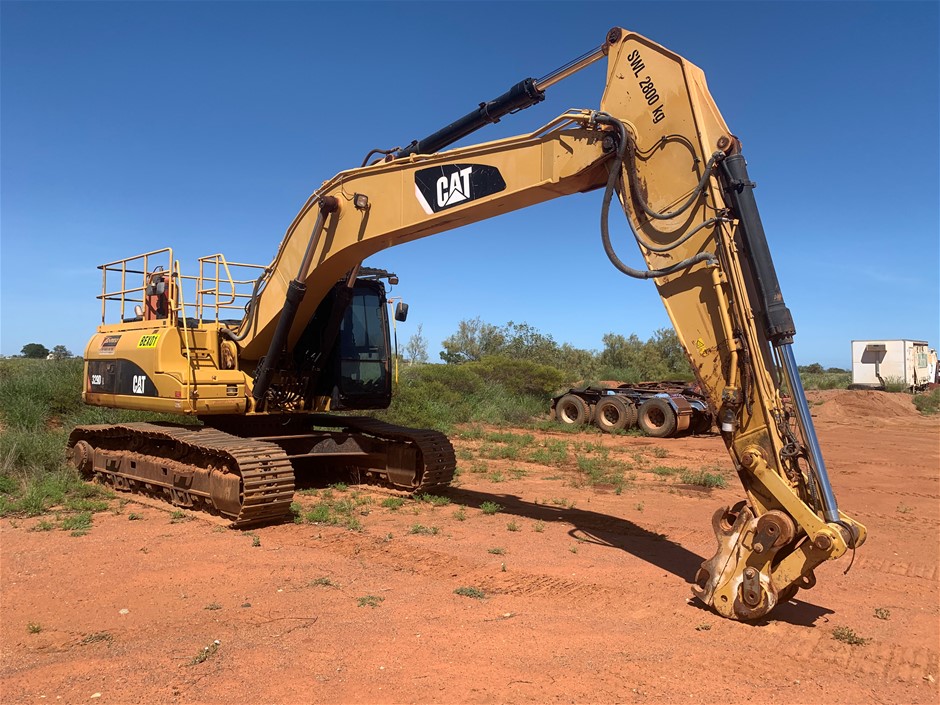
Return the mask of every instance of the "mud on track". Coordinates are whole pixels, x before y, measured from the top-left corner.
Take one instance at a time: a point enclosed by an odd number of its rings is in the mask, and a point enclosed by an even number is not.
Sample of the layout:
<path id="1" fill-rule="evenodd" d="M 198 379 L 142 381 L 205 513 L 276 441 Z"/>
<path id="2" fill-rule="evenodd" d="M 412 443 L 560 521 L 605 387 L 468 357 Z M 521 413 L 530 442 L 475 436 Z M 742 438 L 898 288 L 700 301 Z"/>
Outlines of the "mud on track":
<path id="1" fill-rule="evenodd" d="M 390 495 L 359 489 L 361 531 L 320 524 L 286 524 L 241 534 L 199 519 L 172 523 L 170 511 L 132 502 L 97 515 L 88 535 L 32 531 L 40 519 L 3 520 L 0 697 L 3 703 L 84 702 L 107 703 L 350 703 L 663 702 L 938 703 L 940 479 L 940 420 L 920 418 L 903 396 L 874 393 L 823 392 L 810 395 L 823 449 L 841 508 L 868 525 L 870 536 L 847 576 L 848 558 L 818 568 L 818 586 L 775 611 L 774 620 L 751 625 L 725 621 L 689 600 L 689 580 L 713 548 L 709 516 L 742 496 L 719 437 L 662 440 L 582 434 L 538 435 L 521 455 L 552 441 L 568 443 L 570 455 L 559 465 L 542 465 L 520 459 L 488 459 L 487 441 L 457 440 L 462 473 L 446 507 L 408 501 L 397 509 L 381 506 Z M 584 484 L 574 455 L 599 456 L 606 447 L 610 459 L 631 465 L 623 490 Z M 724 468 L 727 489 L 704 490 L 682 485 L 659 468 L 717 469 Z M 839 626 L 871 641 L 855 647 L 831 638 Z M 323 498 L 321 494 L 297 496 L 307 511 Z M 503 505 L 501 512 L 487 516 L 479 507 L 486 501 Z M 476 588 L 485 599 L 455 594 L 457 588 Z"/>

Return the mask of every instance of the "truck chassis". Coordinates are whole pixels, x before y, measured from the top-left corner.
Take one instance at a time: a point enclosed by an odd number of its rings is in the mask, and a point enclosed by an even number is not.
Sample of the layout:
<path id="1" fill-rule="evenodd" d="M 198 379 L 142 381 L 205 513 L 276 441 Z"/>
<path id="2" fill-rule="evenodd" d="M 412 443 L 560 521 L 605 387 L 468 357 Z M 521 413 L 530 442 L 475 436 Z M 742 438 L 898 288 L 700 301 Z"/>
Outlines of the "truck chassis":
<path id="1" fill-rule="evenodd" d="M 593 423 L 604 432 L 613 433 L 637 426 L 647 435 L 659 438 L 671 437 L 687 432 L 698 434 L 707 432 L 712 428 L 714 416 L 704 395 L 685 382 L 664 381 L 610 386 L 589 386 L 570 389 L 552 399 L 551 416 L 560 423 L 573 426 Z"/>

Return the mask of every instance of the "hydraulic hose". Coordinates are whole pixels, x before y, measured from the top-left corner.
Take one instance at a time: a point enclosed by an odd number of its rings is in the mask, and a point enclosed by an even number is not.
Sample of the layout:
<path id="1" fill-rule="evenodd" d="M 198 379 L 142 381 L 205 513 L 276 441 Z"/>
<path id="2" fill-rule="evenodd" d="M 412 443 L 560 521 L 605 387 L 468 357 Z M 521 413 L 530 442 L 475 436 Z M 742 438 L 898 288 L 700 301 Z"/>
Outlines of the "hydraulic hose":
<path id="1" fill-rule="evenodd" d="M 624 154 L 628 140 L 626 130 L 622 122 L 605 113 L 599 113 L 594 116 L 597 123 L 615 125 L 620 133 L 620 138 L 615 157 L 611 166 L 602 204 L 600 225 L 602 243 L 607 257 L 618 270 L 631 277 L 644 280 L 672 274 L 700 262 L 705 262 L 710 265 L 718 264 L 716 256 L 709 252 L 702 252 L 668 267 L 654 270 L 640 270 L 625 264 L 618 256 L 612 245 L 609 230 L 609 209 L 618 181 L 621 177 Z M 629 220 L 628 224 L 635 238 L 640 241 Z M 698 188 L 693 195 L 693 199 L 698 197 Z M 705 174 L 711 174 L 708 168 Z"/>
<path id="2" fill-rule="evenodd" d="M 620 129 L 622 138 L 626 143 L 631 192 L 637 202 L 648 217 L 658 220 L 668 220 L 676 217 L 684 212 L 696 201 L 703 191 L 713 171 L 718 160 L 724 156 L 722 152 L 715 152 L 708 161 L 699 182 L 687 201 L 681 206 L 672 212 L 662 213 L 653 210 L 649 207 L 642 194 L 636 187 L 635 145 L 632 140 L 626 140 L 626 132 L 621 123 Z"/>

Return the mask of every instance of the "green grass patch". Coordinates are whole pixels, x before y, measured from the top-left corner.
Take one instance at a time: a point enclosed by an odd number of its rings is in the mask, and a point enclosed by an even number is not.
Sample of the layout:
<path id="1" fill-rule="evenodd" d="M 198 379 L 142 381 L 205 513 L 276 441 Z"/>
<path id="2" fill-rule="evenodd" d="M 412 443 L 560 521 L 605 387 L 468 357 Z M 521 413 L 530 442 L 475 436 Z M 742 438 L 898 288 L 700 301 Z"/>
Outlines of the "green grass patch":
<path id="1" fill-rule="evenodd" d="M 455 594 L 475 599 L 485 599 L 486 596 L 484 590 L 471 586 L 464 586 L 454 589 Z"/>
<path id="2" fill-rule="evenodd" d="M 725 479 L 721 474 L 709 472 L 705 470 L 692 471 L 685 469 L 680 474 L 680 481 L 684 484 L 699 486 L 707 488 L 724 488 L 727 484 Z"/>
<path id="3" fill-rule="evenodd" d="M 318 497 L 319 502 L 304 514 L 304 519 L 307 523 L 324 524 L 338 526 L 357 531 L 362 529 L 362 524 L 358 517 L 364 513 L 362 507 L 371 503 L 371 498 L 364 496 L 360 493 L 355 492 L 338 497 L 328 489 L 320 492 Z"/>
<path id="4" fill-rule="evenodd" d="M 805 372 L 801 371 L 800 376 L 804 389 L 811 390 L 847 389 L 851 381 L 851 372 L 844 371 L 834 372 Z"/>
<path id="5" fill-rule="evenodd" d="M 483 514 L 488 515 L 494 515 L 499 512 L 504 508 L 497 503 L 490 501 L 485 501 L 480 504 L 480 507 L 479 507 Z"/>
<path id="6" fill-rule="evenodd" d="M 904 379 L 900 377 L 890 377 L 885 378 L 884 391 L 894 393 L 909 392 L 911 389 L 911 385 Z"/>
<path id="7" fill-rule="evenodd" d="M 418 502 L 430 504 L 435 507 L 448 505 L 451 503 L 451 499 L 445 496 L 427 493 L 423 493 L 415 496 L 415 498 Z"/>
<path id="8" fill-rule="evenodd" d="M 592 457 L 580 455 L 576 456 L 576 462 L 578 470 L 581 474 L 583 482 L 591 486 L 606 485 L 612 485 L 616 490 L 621 491 L 625 482 L 624 471 L 624 465 L 618 461 L 609 460 L 606 452 L 597 457 Z"/>
<path id="9" fill-rule="evenodd" d="M 337 588 L 340 586 L 327 576 L 321 576 L 309 582 L 307 586 L 314 587 L 332 587 Z"/>
<path id="10" fill-rule="evenodd" d="M 500 444 L 484 445 L 479 451 L 479 457 L 487 459 L 495 459 L 518 460 L 522 455 L 521 449 L 517 446 Z"/>
<path id="11" fill-rule="evenodd" d="M 940 388 L 936 388 L 927 393 L 915 395 L 912 400 L 915 406 L 921 414 L 930 415 L 940 413 Z"/>
<path id="12" fill-rule="evenodd" d="M 82 512 L 80 513 L 64 517 L 60 522 L 60 528 L 65 531 L 72 531 L 71 536 L 82 536 L 88 533 L 92 525 L 92 512 Z"/>
<path id="13" fill-rule="evenodd" d="M 569 447 L 567 441 L 551 440 L 547 440 L 539 447 L 532 450 L 528 453 L 527 460 L 541 465 L 557 467 L 566 464 L 569 458 Z"/>
<path id="14" fill-rule="evenodd" d="M 855 631 L 847 627 L 840 626 L 834 628 L 832 631 L 832 638 L 836 640 L 850 645 L 857 646 L 864 645 L 870 641 L 870 639 L 859 636 Z"/>
<path id="15" fill-rule="evenodd" d="M 684 472 L 688 472 L 688 469 L 684 467 L 655 466 L 648 471 L 661 477 L 666 477 L 679 474 Z"/>
<path id="16" fill-rule="evenodd" d="M 384 602 L 385 598 L 380 596 L 368 595 L 357 598 L 358 607 L 369 607 L 374 608 L 379 607 L 382 602 Z"/>

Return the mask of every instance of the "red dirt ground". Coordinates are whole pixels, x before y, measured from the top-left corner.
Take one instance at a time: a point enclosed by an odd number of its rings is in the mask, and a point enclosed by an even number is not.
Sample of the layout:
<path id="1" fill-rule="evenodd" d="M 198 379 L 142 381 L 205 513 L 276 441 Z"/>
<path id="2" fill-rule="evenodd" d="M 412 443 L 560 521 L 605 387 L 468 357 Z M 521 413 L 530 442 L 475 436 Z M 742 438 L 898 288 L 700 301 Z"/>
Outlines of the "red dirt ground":
<path id="1" fill-rule="evenodd" d="M 709 523 L 714 510 L 743 496 L 718 436 L 662 440 L 582 434 L 538 434 L 528 451 L 547 441 L 567 441 L 572 453 L 560 469 L 517 460 L 481 460 L 482 441 L 456 441 L 463 471 L 446 507 L 408 501 L 396 511 L 380 504 L 391 495 L 360 489 L 362 531 L 305 523 L 267 527 L 248 533 L 225 530 L 207 519 L 172 523 L 170 511 L 129 501 L 96 516 L 89 534 L 75 538 L 66 531 L 31 531 L 41 519 L 2 520 L 1 702 L 6 703 L 570 703 L 939 703 L 940 631 L 938 536 L 940 524 L 940 420 L 922 418 L 902 395 L 835 391 L 810 394 L 821 442 L 841 508 L 868 526 L 869 537 L 847 575 L 848 557 L 817 569 L 818 584 L 756 625 L 725 621 L 690 599 L 689 580 L 715 546 Z M 597 443 L 633 468 L 621 495 L 606 487 L 581 486 L 573 454 L 598 455 Z M 724 467 L 728 488 L 698 491 L 650 471 L 658 466 L 714 469 Z M 855 646 L 833 639 L 835 627 L 846 627 L 869 642 Z M 489 517 L 478 508 L 485 501 L 498 502 L 504 510 Z M 454 594 L 462 586 L 483 590 L 485 600 Z M 410 533 L 415 524 L 438 529 L 436 535 Z M 307 509 L 318 497 L 297 495 Z"/>

